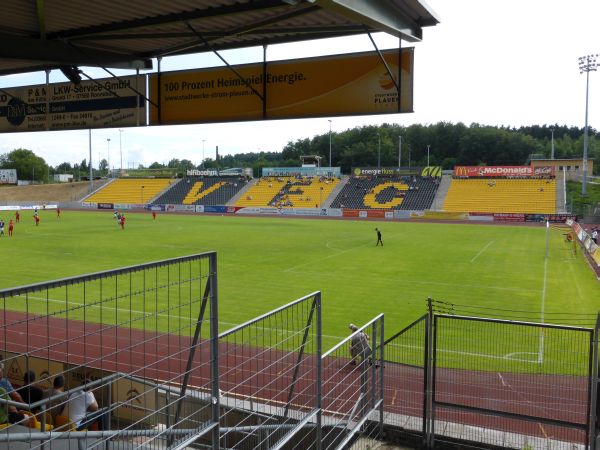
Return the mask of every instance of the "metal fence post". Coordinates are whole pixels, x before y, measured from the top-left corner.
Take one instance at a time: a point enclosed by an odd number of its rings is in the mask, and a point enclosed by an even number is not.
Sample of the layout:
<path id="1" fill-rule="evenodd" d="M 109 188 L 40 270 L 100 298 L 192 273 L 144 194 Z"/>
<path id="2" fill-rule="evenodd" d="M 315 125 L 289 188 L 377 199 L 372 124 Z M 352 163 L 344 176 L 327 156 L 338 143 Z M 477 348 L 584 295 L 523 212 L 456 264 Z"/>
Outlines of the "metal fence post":
<path id="1" fill-rule="evenodd" d="M 370 396 L 369 409 L 371 409 L 375 406 L 376 388 L 376 365 L 375 363 L 377 355 L 377 344 L 378 338 L 377 334 L 378 330 L 375 322 L 374 321 L 371 327 L 372 333 L 372 344 L 371 342 L 372 349 L 369 362 L 370 362 L 370 367 L 371 377 L 370 375 L 371 383 L 371 389 Z"/>
<path id="2" fill-rule="evenodd" d="M 590 397 L 588 401 L 589 408 L 588 413 L 589 420 L 588 433 L 588 445 L 591 450 L 596 450 L 596 435 L 598 427 L 598 423 L 597 410 L 598 406 L 597 401 L 599 376 L 598 365 L 598 344 L 600 328 L 600 314 L 598 314 L 594 331 L 591 341 L 590 346 L 590 385 L 589 389 Z"/>
<path id="3" fill-rule="evenodd" d="M 212 431 L 212 450 L 219 450 L 220 446 L 220 402 L 219 379 L 219 366 L 218 362 L 219 346 L 218 313 L 217 270 L 217 253 L 210 254 L 209 263 L 210 303 L 210 312 L 211 370 L 212 421 L 215 425 Z"/>
<path id="4" fill-rule="evenodd" d="M 315 297 L 316 305 L 316 318 L 317 350 L 316 361 L 317 359 L 316 382 L 316 401 L 317 415 L 316 419 L 317 423 L 316 430 L 316 450 L 321 450 L 322 446 L 322 332 L 321 309 L 321 292 L 318 292 Z"/>
<path id="5" fill-rule="evenodd" d="M 380 438 L 383 438 L 384 428 L 384 369 L 385 371 L 384 363 L 385 359 L 384 352 L 384 329 L 385 321 L 383 316 L 381 322 L 381 327 L 379 336 L 380 344 L 379 348 L 380 350 L 379 356 L 380 388 L 380 398 L 381 402 L 380 407 L 379 418 L 380 422 L 379 429 Z"/>
<path id="6" fill-rule="evenodd" d="M 425 323 L 425 341 L 424 364 L 423 420 L 423 434 L 424 446 L 428 449 L 433 447 L 432 401 L 432 369 L 432 353 L 433 331 L 433 315 L 432 300 L 430 296 L 427 301 L 428 308 L 428 312 Z"/>

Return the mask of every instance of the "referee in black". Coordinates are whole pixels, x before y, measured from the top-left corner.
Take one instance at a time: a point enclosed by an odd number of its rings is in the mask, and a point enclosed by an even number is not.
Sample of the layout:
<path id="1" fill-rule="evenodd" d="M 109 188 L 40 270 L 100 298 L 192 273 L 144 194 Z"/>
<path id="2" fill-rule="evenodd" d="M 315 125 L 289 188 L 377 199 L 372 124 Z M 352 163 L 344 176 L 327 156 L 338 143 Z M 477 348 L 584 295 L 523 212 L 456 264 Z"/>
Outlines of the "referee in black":
<path id="1" fill-rule="evenodd" d="M 376 245 L 377 247 L 380 243 L 383 246 L 381 231 L 377 228 L 375 228 L 375 230 L 377 234 L 377 241 Z"/>

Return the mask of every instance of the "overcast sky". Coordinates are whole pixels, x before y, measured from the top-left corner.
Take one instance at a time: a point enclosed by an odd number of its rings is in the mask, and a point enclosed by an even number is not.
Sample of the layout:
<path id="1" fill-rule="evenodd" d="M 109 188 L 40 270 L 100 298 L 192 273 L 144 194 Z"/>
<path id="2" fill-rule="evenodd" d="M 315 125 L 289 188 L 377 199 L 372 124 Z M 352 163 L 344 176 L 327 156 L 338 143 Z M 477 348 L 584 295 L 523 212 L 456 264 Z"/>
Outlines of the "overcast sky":
<path id="1" fill-rule="evenodd" d="M 554 123 L 583 127 L 585 116 L 585 74 L 579 73 L 577 57 L 600 52 L 600 0 L 426 0 L 441 20 L 439 25 L 425 28 L 422 42 L 414 44 L 404 42 L 403 46 L 415 46 L 414 113 L 376 116 L 332 117 L 332 131 L 339 132 L 362 125 L 393 123 L 407 126 L 415 123 L 430 124 L 441 121 L 515 126 Z M 110 147 L 111 166 L 118 167 L 121 148 L 124 167 L 157 161 L 164 164 L 172 158 L 189 159 L 198 165 L 204 156 L 214 158 L 217 144 L 221 155 L 259 151 L 280 151 L 288 142 L 330 132 L 328 118 L 314 119 L 138 128 L 127 128 L 120 134 L 118 129 L 92 130 L 92 160 L 96 168 L 98 157 L 106 158 Z M 73 131 L 0 134 L 0 154 L 19 148 L 31 149 L 53 166 L 65 161 L 73 163 L 89 158 L 88 130 Z M 328 40 L 313 44 L 303 43 L 268 47 L 267 58 L 271 60 L 373 50 L 367 35 L 353 38 Z M 222 65 L 215 55 L 207 55 L 163 60 L 161 70 Z M 590 72 L 589 125 L 600 128 L 600 72 Z M 45 84 L 45 73 L 0 77 L 0 87 Z M 231 64 L 262 61 L 262 48 L 222 53 Z M 397 38 L 377 34 L 376 39 L 379 48 L 397 48 Z M 95 78 L 107 77 L 101 70 L 86 68 L 86 73 Z M 62 82 L 65 78 L 57 71 L 52 71 L 50 82 Z"/>

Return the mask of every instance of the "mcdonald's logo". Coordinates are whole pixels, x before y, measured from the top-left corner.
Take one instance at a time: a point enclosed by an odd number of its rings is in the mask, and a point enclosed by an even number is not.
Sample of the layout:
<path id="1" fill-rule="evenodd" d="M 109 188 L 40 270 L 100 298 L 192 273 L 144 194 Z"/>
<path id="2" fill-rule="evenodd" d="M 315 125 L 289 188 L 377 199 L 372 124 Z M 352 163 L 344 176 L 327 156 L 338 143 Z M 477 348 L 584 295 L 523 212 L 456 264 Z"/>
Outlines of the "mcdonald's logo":
<path id="1" fill-rule="evenodd" d="M 455 167 L 455 176 L 464 176 L 464 177 L 468 176 L 468 170 L 466 166 L 459 166 Z"/>

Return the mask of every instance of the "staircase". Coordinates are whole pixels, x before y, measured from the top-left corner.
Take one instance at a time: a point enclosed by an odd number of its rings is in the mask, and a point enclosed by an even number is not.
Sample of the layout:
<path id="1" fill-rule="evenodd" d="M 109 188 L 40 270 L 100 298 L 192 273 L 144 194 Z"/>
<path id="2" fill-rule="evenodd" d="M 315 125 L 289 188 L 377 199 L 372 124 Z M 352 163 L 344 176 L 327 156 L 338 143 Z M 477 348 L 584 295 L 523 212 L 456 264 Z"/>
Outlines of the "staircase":
<path id="1" fill-rule="evenodd" d="M 247 185 L 243 188 L 227 202 L 226 206 L 235 206 L 237 202 L 241 197 L 245 195 L 245 194 L 258 180 L 258 178 L 253 178 L 246 184 Z"/>
<path id="2" fill-rule="evenodd" d="M 329 208 L 334 200 L 348 182 L 350 178 L 346 176 L 341 179 L 341 180 L 332 191 L 325 201 L 322 203 L 321 208 Z"/>
<path id="3" fill-rule="evenodd" d="M 452 175 L 443 175 L 432 204 L 431 210 L 435 211 L 439 211 L 443 210 L 443 205 L 449 189 L 450 185 L 452 181 Z"/>

